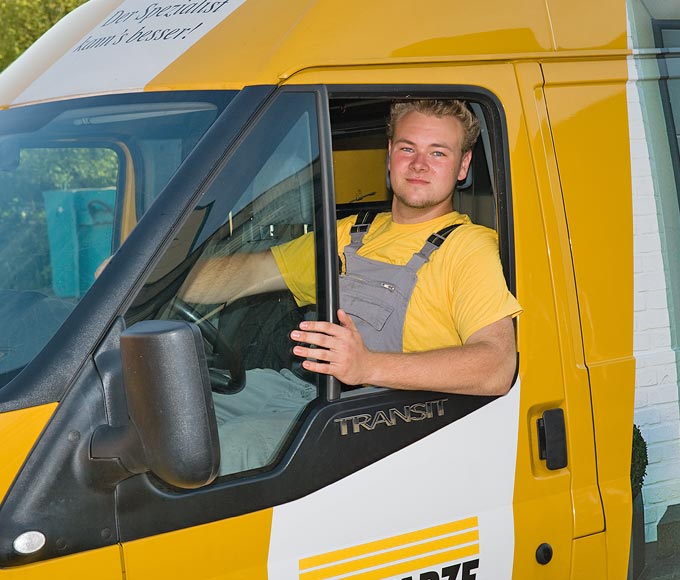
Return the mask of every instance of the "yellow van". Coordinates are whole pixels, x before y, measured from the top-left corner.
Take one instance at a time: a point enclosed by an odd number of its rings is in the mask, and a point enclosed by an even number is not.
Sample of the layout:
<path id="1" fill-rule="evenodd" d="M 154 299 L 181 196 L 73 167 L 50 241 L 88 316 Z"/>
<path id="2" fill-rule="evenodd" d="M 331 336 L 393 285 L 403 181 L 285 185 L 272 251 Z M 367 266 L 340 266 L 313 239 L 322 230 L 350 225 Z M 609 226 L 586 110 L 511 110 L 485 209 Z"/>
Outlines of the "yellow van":
<path id="1" fill-rule="evenodd" d="M 170 4 L 148 0 L 91 0 L 62 20 L 0 76 L 0 579 L 86 578 L 139 580 L 153 578 L 432 580 L 622 579 L 628 570 L 631 517 L 630 463 L 634 397 L 632 211 L 626 92 L 626 8 L 622 0 L 533 0 L 418 6 L 404 1 L 198 0 Z M 338 305 L 336 218 L 387 206 L 385 118 L 391 101 L 413 98 L 464 98 L 483 125 L 468 178 L 456 188 L 455 207 L 479 223 L 496 229 L 506 280 L 525 310 L 517 324 L 519 371 L 514 387 L 503 397 L 460 396 L 362 387 L 349 390 L 329 376 L 312 377 L 313 400 L 283 424 L 273 453 L 224 469 L 224 450 L 260 436 L 257 419 L 237 421 L 216 417 L 212 398 L 249 388 L 243 377 L 251 370 L 296 372 L 288 332 L 304 318 L 332 319 Z M 199 256 L 261 250 L 311 231 L 315 234 L 316 305 L 302 309 L 285 293 L 269 293 L 226 304 L 190 305 L 177 292 Z M 96 280 L 97 267 L 114 255 Z"/>

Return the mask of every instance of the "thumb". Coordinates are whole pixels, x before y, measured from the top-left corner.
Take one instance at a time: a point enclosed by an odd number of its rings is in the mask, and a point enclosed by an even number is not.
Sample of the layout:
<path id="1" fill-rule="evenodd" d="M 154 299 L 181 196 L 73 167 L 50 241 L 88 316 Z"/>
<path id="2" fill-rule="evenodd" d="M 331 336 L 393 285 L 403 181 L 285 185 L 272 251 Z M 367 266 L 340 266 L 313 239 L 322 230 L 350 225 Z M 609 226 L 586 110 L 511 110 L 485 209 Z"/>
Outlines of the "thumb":
<path id="1" fill-rule="evenodd" d="M 342 326 L 351 330 L 356 330 L 356 327 L 351 317 L 343 310 L 339 309 L 337 312 L 338 316 L 338 321 Z"/>

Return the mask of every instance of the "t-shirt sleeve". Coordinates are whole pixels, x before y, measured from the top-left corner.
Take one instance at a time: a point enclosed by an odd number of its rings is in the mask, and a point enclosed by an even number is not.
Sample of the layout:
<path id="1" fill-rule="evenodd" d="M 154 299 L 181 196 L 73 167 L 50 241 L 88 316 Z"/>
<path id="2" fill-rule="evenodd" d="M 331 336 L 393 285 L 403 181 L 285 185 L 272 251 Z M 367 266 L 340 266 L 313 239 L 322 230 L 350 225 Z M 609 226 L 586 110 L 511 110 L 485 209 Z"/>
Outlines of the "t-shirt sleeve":
<path id="1" fill-rule="evenodd" d="M 314 233 L 310 232 L 289 242 L 270 248 L 285 283 L 294 296 L 299 306 L 307 305 L 316 303 L 316 290 Z M 350 240 L 349 232 L 356 219 L 355 215 L 337 221 L 338 246 L 342 256 L 342 249 Z"/>
<path id="2" fill-rule="evenodd" d="M 314 304 L 316 299 L 315 255 L 314 248 L 314 235 L 312 231 L 289 242 L 270 248 L 285 283 L 294 296 L 299 306 Z"/>
<path id="3" fill-rule="evenodd" d="M 494 231 L 484 227 L 472 225 L 460 228 L 459 236 L 454 235 L 451 241 L 455 251 L 451 253 L 452 266 L 449 270 L 451 274 L 451 289 L 449 297 L 457 331 L 464 343 L 477 331 L 507 316 L 515 317 L 523 310 L 515 297 L 508 291 L 499 256 L 497 237 Z"/>

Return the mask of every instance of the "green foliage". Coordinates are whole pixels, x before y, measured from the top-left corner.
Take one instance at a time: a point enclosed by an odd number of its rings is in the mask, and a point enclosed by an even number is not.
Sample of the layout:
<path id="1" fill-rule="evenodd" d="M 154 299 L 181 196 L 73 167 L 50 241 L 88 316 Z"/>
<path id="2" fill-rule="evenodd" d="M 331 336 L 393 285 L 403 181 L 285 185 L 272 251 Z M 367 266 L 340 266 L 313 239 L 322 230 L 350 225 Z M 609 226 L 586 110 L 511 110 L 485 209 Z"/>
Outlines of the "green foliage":
<path id="1" fill-rule="evenodd" d="M 87 0 L 0 0 L 0 71 L 2 71 L 20 55 L 38 38 L 66 14 L 85 2 Z"/>
<path id="2" fill-rule="evenodd" d="M 2 288 L 20 290 L 31 289 L 45 291 L 50 287 L 51 274 L 45 210 L 43 204 L 29 203 L 17 197 L 12 197 L 0 207 L 0 243 L 3 247 L 2 258 L 0 262 L 0 277 L 2 281 Z"/>
<path id="3" fill-rule="evenodd" d="M 55 148 L 28 149 L 22 150 L 19 165 L 12 171 L 0 171 L 0 287 L 7 289 L 23 290 L 28 289 L 45 290 L 51 286 L 50 249 L 48 238 L 44 194 L 54 190 L 101 189 L 116 186 L 118 171 L 118 158 L 113 150 L 106 148 Z"/>
<path id="4" fill-rule="evenodd" d="M 55 189 L 101 188 L 116 186 L 118 163 L 117 156 L 113 150 L 105 148 L 37 148 L 22 150 L 20 165 L 12 175 L 11 190 L 12 194 L 28 200 L 45 191 Z M 2 184 L 2 178 L 0 173 L 0 184 Z"/>
<path id="5" fill-rule="evenodd" d="M 646 474 L 646 469 L 648 464 L 647 445 L 637 425 L 633 425 L 633 430 L 632 453 L 631 470 L 630 474 L 632 490 L 632 496 L 635 497 L 640 493 Z"/>

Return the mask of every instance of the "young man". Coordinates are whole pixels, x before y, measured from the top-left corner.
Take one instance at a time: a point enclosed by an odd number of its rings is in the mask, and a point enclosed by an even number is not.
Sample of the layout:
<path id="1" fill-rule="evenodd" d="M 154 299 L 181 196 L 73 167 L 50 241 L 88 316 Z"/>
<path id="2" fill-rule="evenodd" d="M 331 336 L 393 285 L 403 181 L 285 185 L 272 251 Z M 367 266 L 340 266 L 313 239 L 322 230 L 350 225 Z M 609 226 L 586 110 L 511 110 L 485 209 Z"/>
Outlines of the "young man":
<path id="1" fill-rule="evenodd" d="M 348 218 L 338 223 L 338 240 L 344 271 L 340 279 L 339 324 L 306 320 L 290 336 L 298 345 L 293 349 L 307 371 L 332 375 L 349 385 L 367 384 L 392 388 L 493 395 L 504 394 L 510 388 L 517 361 L 513 319 L 522 309 L 507 289 L 500 264 L 496 234 L 492 230 L 471 224 L 468 217 L 453 211 L 452 200 L 457 181 L 465 178 L 471 161 L 471 150 L 479 133 L 478 121 L 461 101 L 418 100 L 393 105 L 389 128 L 389 168 L 393 197 L 391 213 L 379 214 L 370 226 L 353 227 L 356 217 Z M 247 254 L 214 259 L 199 263 L 183 288 L 183 298 L 190 302 L 221 302 L 260 292 L 289 288 L 301 304 L 314 301 L 314 283 L 308 264 L 313 249 L 311 236 L 306 236 L 260 254 Z M 427 239 L 445 229 L 447 234 L 434 237 L 435 244 Z"/>

